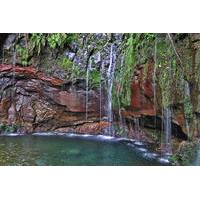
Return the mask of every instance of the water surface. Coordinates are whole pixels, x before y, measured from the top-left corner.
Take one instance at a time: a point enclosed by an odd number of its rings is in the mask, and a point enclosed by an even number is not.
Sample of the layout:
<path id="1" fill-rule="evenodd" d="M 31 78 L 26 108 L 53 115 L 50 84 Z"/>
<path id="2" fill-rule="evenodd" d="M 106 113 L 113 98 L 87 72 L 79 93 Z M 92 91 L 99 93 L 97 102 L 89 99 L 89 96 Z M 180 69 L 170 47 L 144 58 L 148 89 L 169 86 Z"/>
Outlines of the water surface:
<path id="1" fill-rule="evenodd" d="M 36 165 L 41 166 L 45 165 L 56 166 L 56 165 L 61 166 L 132 166 L 143 165 L 147 166 L 152 165 L 164 165 L 157 160 L 159 159 L 155 159 L 155 155 L 148 152 L 146 148 L 143 145 L 136 142 L 134 143 L 130 143 L 117 141 L 111 141 L 99 139 L 100 138 L 91 139 L 75 137 L 55 136 L 17 136 L 13 137 L 7 136 L 0 136 L 0 165 Z"/>

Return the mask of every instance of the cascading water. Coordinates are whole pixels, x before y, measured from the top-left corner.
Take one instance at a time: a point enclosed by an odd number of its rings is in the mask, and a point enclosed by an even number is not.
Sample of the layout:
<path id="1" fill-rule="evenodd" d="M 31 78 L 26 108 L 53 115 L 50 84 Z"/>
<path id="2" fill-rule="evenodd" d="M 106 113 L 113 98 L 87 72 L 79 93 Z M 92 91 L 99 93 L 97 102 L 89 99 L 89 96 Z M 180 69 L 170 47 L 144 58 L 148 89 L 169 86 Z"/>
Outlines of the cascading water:
<path id="1" fill-rule="evenodd" d="M 190 101 L 190 90 L 189 85 L 187 81 L 184 81 L 184 88 L 185 98 L 187 101 Z M 185 120 L 186 128 L 188 135 L 190 133 L 190 129 L 188 117 L 184 111 L 185 115 Z M 190 102 L 186 102 L 188 103 Z"/>
<path id="2" fill-rule="evenodd" d="M 100 103 L 99 101 L 100 105 L 100 122 L 102 118 L 102 82 L 104 67 L 104 61 L 102 61 L 100 71 Z"/>
<path id="3" fill-rule="evenodd" d="M 15 91 L 15 73 L 16 57 L 16 51 L 14 47 L 13 48 L 13 53 L 12 60 L 13 70 L 12 79 L 12 83 L 13 87 L 12 85 L 11 98 L 11 103 L 12 103 L 9 109 L 8 110 L 8 122 L 11 126 L 12 125 L 15 123 L 15 118 L 16 116 L 14 103 Z"/>
<path id="4" fill-rule="evenodd" d="M 119 91 L 117 93 L 118 107 L 119 115 L 119 121 L 122 126 L 124 125 L 124 123 L 121 111 L 120 99 L 119 96 L 121 88 L 118 88 Z M 120 67 L 122 68 L 124 64 L 124 57 L 122 54 Z"/>
<path id="5" fill-rule="evenodd" d="M 16 50 L 13 46 L 13 54 L 12 59 L 13 71 L 12 78 L 13 90 L 11 94 L 12 94 L 12 97 L 11 97 L 13 100 L 14 96 L 15 84 L 14 86 L 15 82 L 15 72 L 16 58 Z"/>
<path id="6" fill-rule="evenodd" d="M 163 134 L 164 134 L 163 138 L 161 142 L 161 147 L 164 152 L 165 155 L 171 155 L 172 153 L 171 139 L 172 131 L 172 111 L 170 106 L 169 105 L 165 107 L 162 110 L 163 128 Z M 182 62 L 179 56 L 177 51 L 176 50 L 173 40 L 170 34 L 168 33 L 167 35 L 174 51 L 181 65 L 182 65 Z M 172 79 L 172 75 L 171 64 L 170 62 L 169 71 L 169 75 L 170 79 Z M 169 90 L 168 92 L 170 92 Z"/>
<path id="7" fill-rule="evenodd" d="M 166 154 L 170 154 L 172 153 L 171 142 L 172 126 L 171 120 L 172 118 L 172 112 L 170 107 L 167 107 L 163 109 L 163 129 L 164 135 L 162 147 L 163 149 L 165 154 L 168 155 Z"/>
<path id="8" fill-rule="evenodd" d="M 88 102 L 89 98 L 88 100 L 89 86 L 89 74 L 91 69 L 92 61 L 93 60 L 89 59 L 89 64 L 87 68 L 86 77 L 86 103 L 85 101 L 86 105 L 85 104 L 86 112 L 86 122 L 88 119 Z"/>
<path id="9" fill-rule="evenodd" d="M 167 34 L 170 41 L 173 49 L 181 65 L 182 66 L 183 66 L 182 61 L 180 58 L 180 57 L 176 49 L 172 38 L 169 32 L 168 34 Z"/>
<path id="10" fill-rule="evenodd" d="M 134 130 L 136 134 L 139 134 L 140 131 L 139 118 L 134 118 Z"/>
<path id="11" fill-rule="evenodd" d="M 107 73 L 107 83 L 108 91 L 107 96 L 108 94 L 107 99 L 107 105 L 108 103 L 107 110 L 107 114 L 108 122 L 110 122 L 111 124 L 109 127 L 108 134 L 111 135 L 112 135 L 112 128 L 113 130 L 112 124 L 113 119 L 112 108 L 112 94 L 113 82 L 115 67 L 115 61 L 116 57 L 115 52 L 113 49 L 113 44 L 111 44 L 110 53 L 110 58 L 109 67 Z"/>
<path id="12" fill-rule="evenodd" d="M 154 51 L 155 49 L 154 56 L 154 62 L 153 77 L 153 88 L 154 102 L 154 110 L 155 116 L 154 121 L 155 127 L 156 129 L 156 104 L 157 106 L 156 97 L 156 76 L 157 62 L 157 39 L 155 39 L 155 47 Z"/>

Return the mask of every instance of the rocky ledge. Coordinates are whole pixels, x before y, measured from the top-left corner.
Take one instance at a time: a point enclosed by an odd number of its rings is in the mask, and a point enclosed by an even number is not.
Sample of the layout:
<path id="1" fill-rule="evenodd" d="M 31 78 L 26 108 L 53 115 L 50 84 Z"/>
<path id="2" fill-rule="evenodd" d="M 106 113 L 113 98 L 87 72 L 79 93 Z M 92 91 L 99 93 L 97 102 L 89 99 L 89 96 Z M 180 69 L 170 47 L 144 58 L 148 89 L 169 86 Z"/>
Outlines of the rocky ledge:
<path id="1" fill-rule="evenodd" d="M 86 94 L 84 86 L 84 80 L 78 80 L 74 83 L 56 78 L 52 77 L 48 77 L 34 67 L 22 67 L 2 64 L 0 67 L 0 124 L 9 125 L 15 125 L 20 132 L 25 133 L 29 133 L 41 131 L 60 131 L 86 133 L 97 133 L 101 132 L 103 128 L 107 127 L 109 123 L 99 120 L 100 112 L 100 99 L 97 91 L 91 90 L 88 93 L 88 99 L 89 99 L 87 108 L 88 116 L 86 121 Z"/>

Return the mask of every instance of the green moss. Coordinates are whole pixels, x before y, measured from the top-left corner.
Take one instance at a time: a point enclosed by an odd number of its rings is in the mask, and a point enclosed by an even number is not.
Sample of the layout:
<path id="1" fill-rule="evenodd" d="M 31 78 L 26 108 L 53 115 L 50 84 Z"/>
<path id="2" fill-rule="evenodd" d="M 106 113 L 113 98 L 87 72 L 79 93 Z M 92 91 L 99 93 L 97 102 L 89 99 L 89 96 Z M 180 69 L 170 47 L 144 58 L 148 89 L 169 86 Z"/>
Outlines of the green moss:
<path id="1" fill-rule="evenodd" d="M 18 60 L 19 64 L 21 64 L 24 66 L 30 65 L 31 63 L 31 59 L 34 55 L 38 56 L 42 54 L 42 50 L 45 48 L 49 48 L 53 51 L 57 48 L 62 48 L 77 38 L 77 34 L 56 33 L 47 34 L 43 33 L 42 33 L 34 33 L 30 34 L 18 34 L 15 46 Z"/>
<path id="2" fill-rule="evenodd" d="M 125 55 L 124 64 L 116 69 L 115 78 L 115 86 L 113 89 L 113 104 L 114 106 L 118 106 L 118 102 L 120 102 L 121 106 L 125 107 L 130 105 L 131 89 L 131 83 L 133 79 L 133 76 L 136 64 L 145 62 L 147 58 L 151 56 L 149 52 L 152 52 L 153 46 L 154 46 L 155 34 L 149 33 L 130 33 L 132 34 L 127 34 L 122 52 Z"/>
<path id="3" fill-rule="evenodd" d="M 58 65 L 64 69 L 68 71 L 71 71 L 73 67 L 73 62 L 70 60 L 65 56 L 60 56 L 57 61 Z"/>
<path id="4" fill-rule="evenodd" d="M 190 164 L 193 160 L 197 154 L 197 150 L 198 144 L 196 141 L 189 141 L 191 142 L 186 142 L 180 146 L 177 152 L 173 155 L 172 155 L 170 159 L 173 164 L 176 165 L 190 165 Z"/>
<path id="5" fill-rule="evenodd" d="M 0 133 L 12 133 L 17 131 L 17 125 L 14 124 L 10 125 L 4 124 L 0 124 Z"/>
<path id="6" fill-rule="evenodd" d="M 41 33 L 33 33 L 32 35 L 31 33 L 30 42 L 30 47 L 29 47 L 31 52 L 35 51 L 36 53 L 37 51 L 37 55 L 39 55 L 41 51 L 41 49 L 45 46 L 46 42 L 46 38 L 45 34 Z"/>
<path id="7" fill-rule="evenodd" d="M 72 81 L 78 78 L 84 78 L 85 76 L 85 72 L 82 70 L 77 66 L 75 66 L 73 62 L 68 59 L 68 58 L 64 56 L 60 56 L 57 60 L 57 62 L 58 66 L 65 70 L 68 74 L 68 75 L 67 79 Z"/>
<path id="8" fill-rule="evenodd" d="M 100 71 L 96 69 L 95 69 L 91 71 L 89 75 L 89 86 L 91 89 L 94 88 L 98 88 L 100 86 L 101 76 Z"/>
<path id="9" fill-rule="evenodd" d="M 187 119 L 188 118 L 192 118 L 193 116 L 193 107 L 189 97 L 185 97 L 184 104 L 184 113 Z"/>
<path id="10" fill-rule="evenodd" d="M 16 45 L 15 49 L 16 48 L 17 57 L 19 58 L 19 62 L 24 66 L 25 66 L 29 65 L 29 57 L 30 57 L 28 49 L 23 47 L 19 45 Z"/>
<path id="11" fill-rule="evenodd" d="M 47 41 L 49 46 L 53 49 L 55 49 L 57 47 L 63 47 L 67 40 L 67 34 L 63 33 L 51 33 L 53 34 L 49 34 L 47 37 Z"/>

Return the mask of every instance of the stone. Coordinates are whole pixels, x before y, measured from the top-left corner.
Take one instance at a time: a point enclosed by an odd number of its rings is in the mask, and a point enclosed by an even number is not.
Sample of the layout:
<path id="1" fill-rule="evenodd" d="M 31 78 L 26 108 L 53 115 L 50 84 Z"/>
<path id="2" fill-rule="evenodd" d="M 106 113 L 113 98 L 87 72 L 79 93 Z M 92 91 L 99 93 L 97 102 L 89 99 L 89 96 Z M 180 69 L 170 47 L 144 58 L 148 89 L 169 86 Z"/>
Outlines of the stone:
<path id="1" fill-rule="evenodd" d="M 20 132 L 27 133 L 31 133 L 37 131 L 50 131 L 61 130 L 64 126 L 66 130 L 72 130 L 72 127 L 76 127 L 73 131 L 91 133 L 96 133 L 103 129 L 106 125 L 104 122 L 98 123 L 99 119 L 99 106 L 100 101 L 98 92 L 90 90 L 88 94 L 89 99 L 88 104 L 88 122 L 85 118 L 86 114 L 86 97 L 85 88 L 78 81 L 72 84 L 56 77 L 49 77 L 32 66 L 28 67 L 23 67 L 1 64 L 0 65 L 0 89 L 1 93 L 0 97 L 0 123 L 7 124 L 16 124 Z M 15 76 L 15 81 L 13 84 L 13 73 Z"/>
<path id="2" fill-rule="evenodd" d="M 131 112 L 133 117 L 134 115 L 138 117 L 138 115 L 148 115 L 153 116 L 151 115 L 156 115 L 156 111 L 154 103 L 153 83 L 152 78 L 153 71 L 153 67 L 154 63 L 153 60 L 149 60 L 147 64 L 147 74 L 145 77 L 144 72 L 144 66 L 140 65 L 138 65 L 136 70 L 135 77 L 135 78 L 131 85 Z"/>

